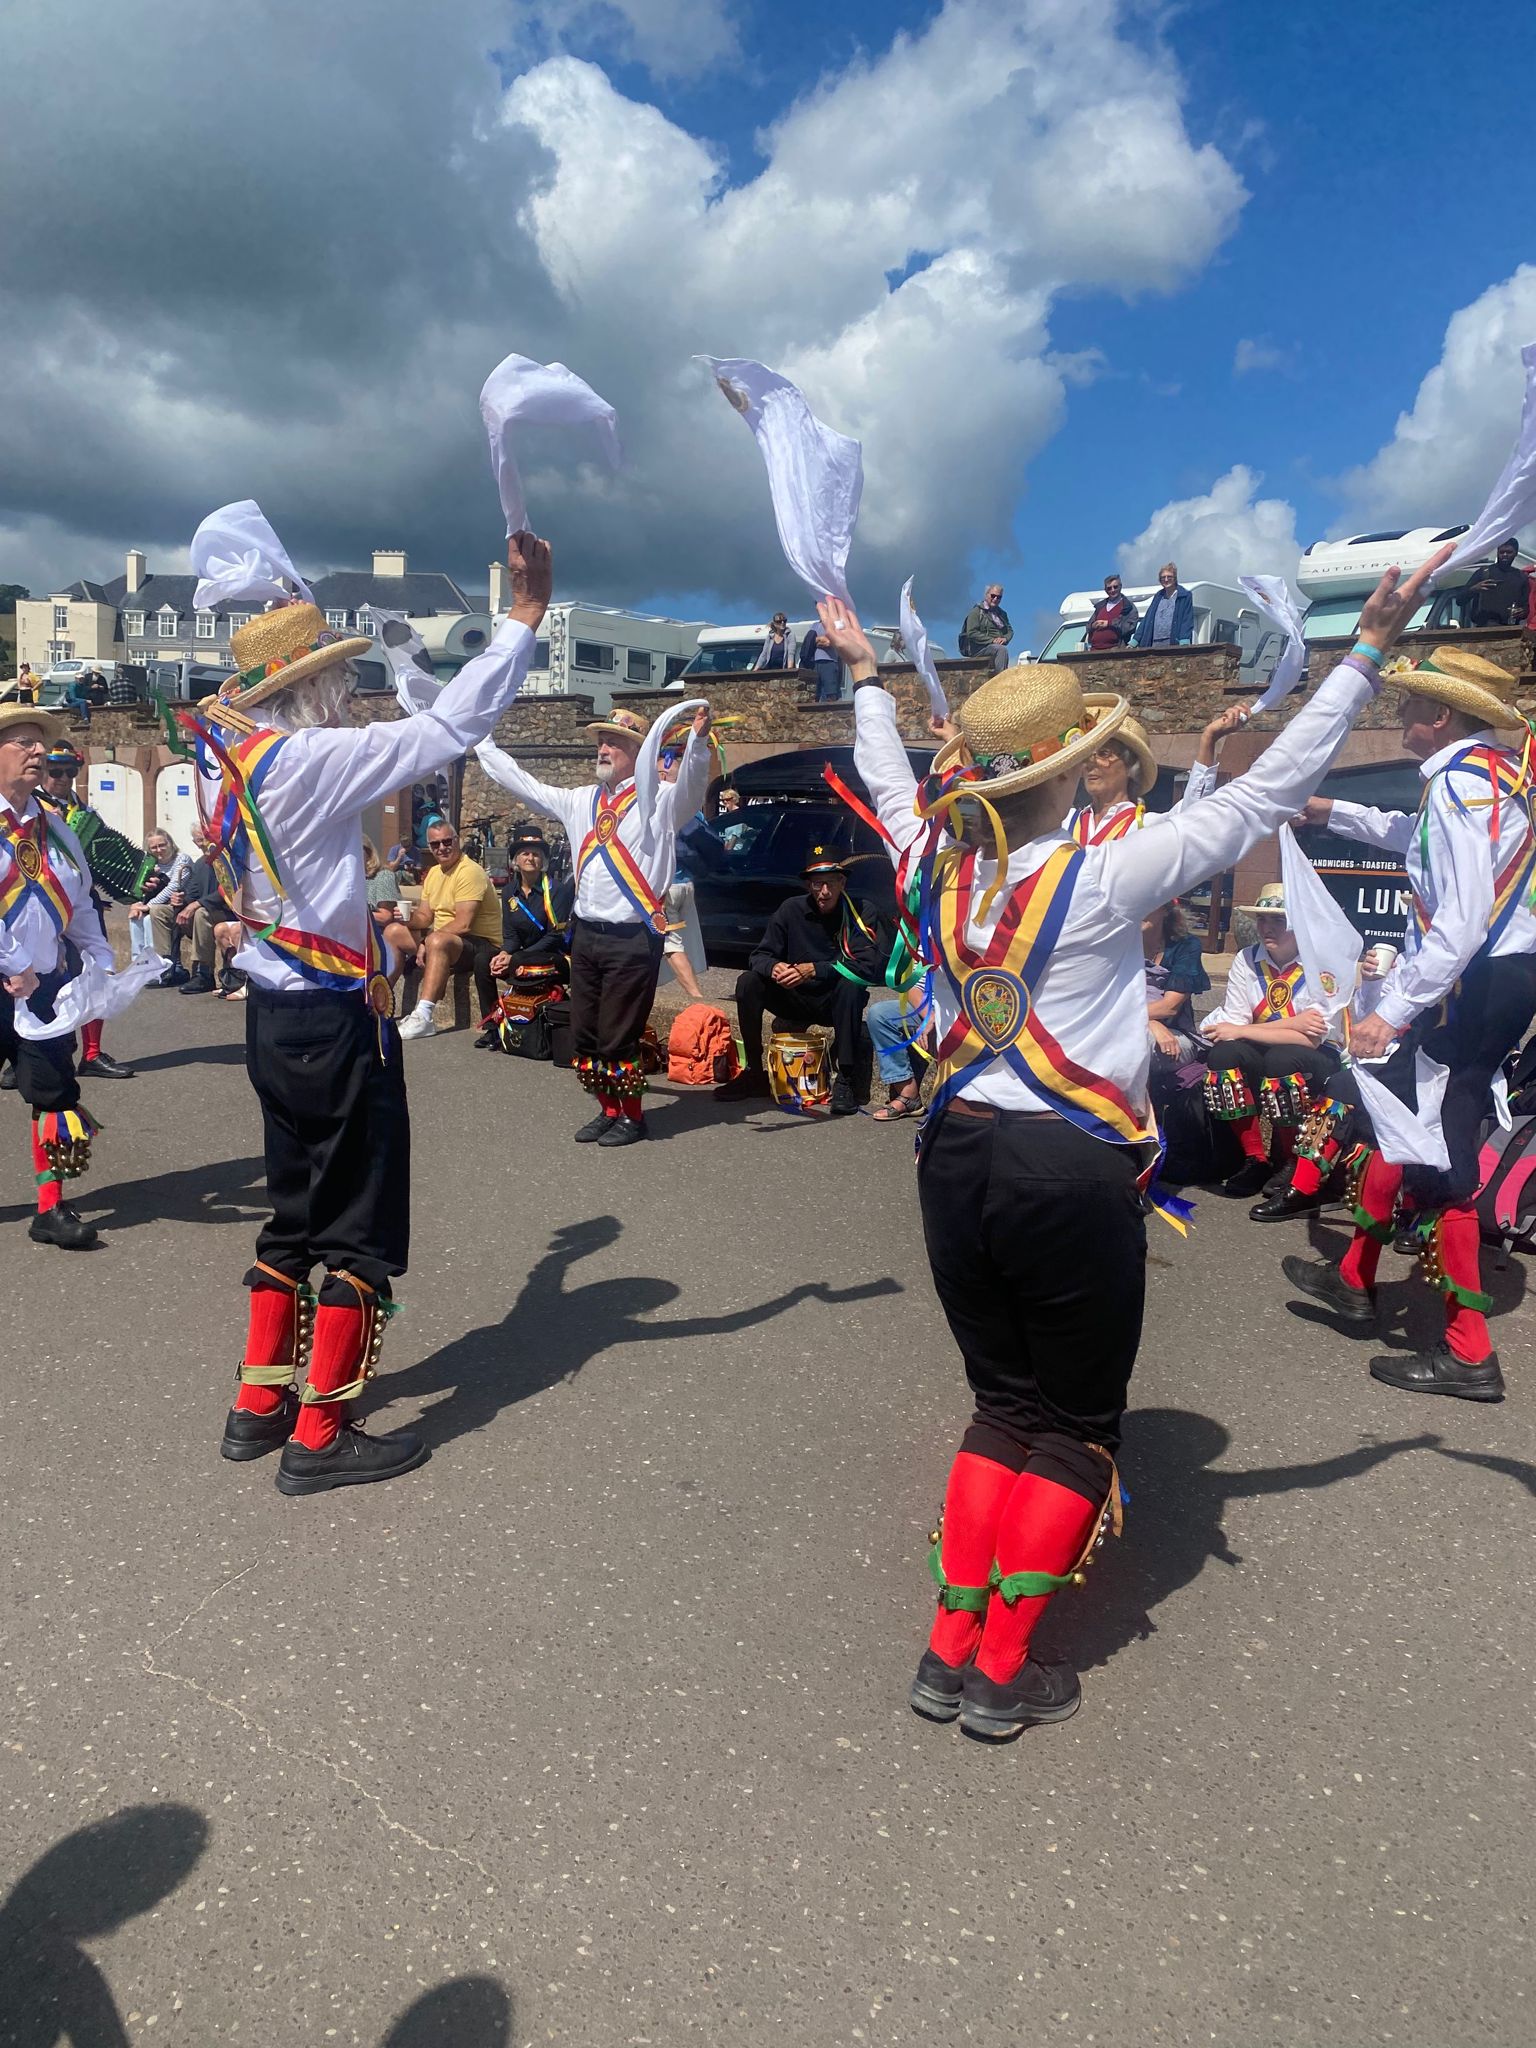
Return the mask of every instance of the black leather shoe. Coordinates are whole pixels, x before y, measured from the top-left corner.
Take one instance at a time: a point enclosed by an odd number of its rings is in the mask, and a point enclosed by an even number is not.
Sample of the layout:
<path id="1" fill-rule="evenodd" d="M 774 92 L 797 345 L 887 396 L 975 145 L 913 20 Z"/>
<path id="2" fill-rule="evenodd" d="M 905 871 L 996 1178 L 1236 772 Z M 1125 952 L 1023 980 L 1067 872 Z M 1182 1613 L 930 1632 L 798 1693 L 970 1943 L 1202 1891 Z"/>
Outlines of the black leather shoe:
<path id="1" fill-rule="evenodd" d="M 574 1143 L 594 1143 L 602 1137 L 613 1120 L 607 1113 L 601 1112 L 577 1130 L 574 1136 Z"/>
<path id="2" fill-rule="evenodd" d="M 335 1441 L 324 1451 L 311 1450 L 290 1441 L 284 1447 L 276 1475 L 277 1490 L 288 1496 L 309 1494 L 345 1485 L 371 1483 L 392 1478 L 424 1463 L 429 1453 L 423 1439 L 408 1430 L 371 1437 L 356 1423 L 344 1423 Z"/>
<path id="3" fill-rule="evenodd" d="M 1248 1160 L 1234 1173 L 1221 1183 L 1220 1192 L 1229 1198 L 1249 1198 L 1262 1192 L 1274 1171 L 1267 1161 Z"/>
<path id="4" fill-rule="evenodd" d="M 212 977 L 201 970 L 193 972 L 179 989 L 179 993 L 184 996 L 200 996 L 214 994 L 216 985 Z"/>
<path id="5" fill-rule="evenodd" d="M 1063 1721 L 1076 1713 L 1082 1698 L 1076 1673 L 1065 1663 L 1042 1663 L 1028 1657 L 1015 1678 L 1003 1685 L 989 1678 L 973 1665 L 964 1668 L 960 1721 L 964 1733 L 987 1740 L 1008 1740 L 1030 1724 Z"/>
<path id="6" fill-rule="evenodd" d="M 184 986 L 192 978 L 187 970 L 174 964 L 152 985 L 161 988 L 170 988 Z"/>
<path id="7" fill-rule="evenodd" d="M 852 1084 L 846 1077 L 839 1075 L 833 1082 L 828 1113 L 834 1117 L 858 1115 L 860 1107 Z"/>
<path id="8" fill-rule="evenodd" d="M 490 1026 L 485 1029 L 473 1042 L 474 1049 L 499 1049 L 500 1043 L 499 1033 L 496 1027 Z"/>
<path id="9" fill-rule="evenodd" d="M 909 1695 L 909 1702 L 915 1712 L 933 1721 L 950 1723 L 959 1715 L 966 1667 L 949 1665 L 930 1649 L 924 1649 Z"/>
<path id="10" fill-rule="evenodd" d="M 607 1148 L 617 1148 L 634 1144 L 644 1140 L 650 1135 L 643 1119 L 635 1119 L 622 1114 L 608 1121 L 608 1126 L 597 1139 L 599 1146 Z"/>
<path id="11" fill-rule="evenodd" d="M 78 1069 L 78 1078 L 82 1080 L 99 1078 L 114 1079 L 134 1078 L 135 1069 L 103 1052 L 99 1052 L 94 1058 L 82 1061 Z"/>
<path id="12" fill-rule="evenodd" d="M 220 1456 L 233 1461 L 250 1461 L 282 1447 L 292 1435 L 299 1413 L 299 1399 L 292 1387 L 284 1389 L 282 1406 L 266 1416 L 232 1407 L 227 1416 L 220 1448 Z"/>
<path id="13" fill-rule="evenodd" d="M 1321 1192 L 1311 1195 L 1299 1195 L 1287 1186 L 1272 1195 L 1268 1195 L 1249 1210 L 1249 1219 L 1261 1222 L 1284 1221 L 1314 1213 L 1323 1206 L 1325 1198 Z"/>
<path id="14" fill-rule="evenodd" d="M 1391 1246 L 1393 1252 L 1401 1256 L 1416 1257 L 1421 1249 L 1421 1240 L 1416 1220 L 1411 1219 L 1405 1220 L 1400 1219 Z"/>
<path id="15" fill-rule="evenodd" d="M 34 1242 L 53 1244 L 64 1249 L 87 1249 L 95 1247 L 99 1241 L 99 1235 L 95 1227 L 84 1221 L 70 1204 L 61 1202 L 51 1210 L 34 1214 L 28 1233 Z"/>
<path id="16" fill-rule="evenodd" d="M 713 1100 L 724 1102 L 771 1097 L 772 1088 L 766 1073 L 762 1068 L 744 1067 L 733 1079 L 714 1088 Z"/>
<path id="17" fill-rule="evenodd" d="M 1300 1291 L 1323 1303 L 1347 1322 L 1361 1325 L 1374 1324 L 1376 1317 L 1376 1289 L 1362 1290 L 1351 1287 L 1343 1280 L 1338 1268 L 1324 1261 L 1313 1261 L 1289 1254 L 1281 1262 L 1284 1276 Z"/>
<path id="18" fill-rule="evenodd" d="M 1502 1401 L 1506 1391 L 1496 1352 L 1475 1365 L 1458 1360 L 1443 1339 L 1431 1350 L 1379 1355 L 1370 1360 L 1370 1375 L 1382 1383 L 1404 1390 L 1485 1402 Z"/>
<path id="19" fill-rule="evenodd" d="M 0 1090 L 12 1091 L 17 1088 L 17 1077 L 14 1062 L 7 1062 L 0 1071 Z"/>

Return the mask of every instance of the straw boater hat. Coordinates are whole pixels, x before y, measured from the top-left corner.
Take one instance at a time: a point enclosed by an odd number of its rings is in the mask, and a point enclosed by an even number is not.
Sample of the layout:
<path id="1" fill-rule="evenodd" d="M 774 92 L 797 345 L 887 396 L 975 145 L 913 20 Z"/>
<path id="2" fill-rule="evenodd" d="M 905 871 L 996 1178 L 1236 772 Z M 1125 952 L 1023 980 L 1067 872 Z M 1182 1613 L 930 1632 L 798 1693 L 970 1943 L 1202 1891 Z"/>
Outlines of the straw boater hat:
<path id="1" fill-rule="evenodd" d="M 1085 699 L 1072 668 L 1068 664 L 1022 662 L 1001 672 L 963 701 L 957 713 L 958 736 L 940 748 L 931 766 L 936 777 L 967 767 L 980 771 L 973 785 L 977 794 L 992 800 L 1029 789 L 1057 775 L 1077 769 L 1107 738 L 1120 735 L 1129 715 L 1129 703 L 1121 696 L 1099 695 Z"/>
<path id="2" fill-rule="evenodd" d="M 300 602 L 277 607 L 255 616 L 231 635 L 231 649 L 237 672 L 218 692 L 220 705 L 236 711 L 249 710 L 276 692 L 292 686 L 331 665 L 366 653 L 373 643 L 367 636 L 351 637 L 327 626 L 323 614 L 312 603 Z"/>
<path id="3" fill-rule="evenodd" d="M 1262 885 L 1257 893 L 1257 901 L 1251 904 L 1234 906 L 1238 911 L 1253 916 L 1287 916 L 1284 885 L 1281 880 Z"/>
<path id="4" fill-rule="evenodd" d="M 36 726 L 50 746 L 67 742 L 67 729 L 62 721 L 48 712 L 19 704 L 0 705 L 0 737 L 7 728 L 23 724 Z"/>
<path id="5" fill-rule="evenodd" d="M 1474 653 L 1451 646 L 1440 646 L 1417 662 L 1401 659 L 1390 664 L 1382 675 L 1407 693 L 1419 695 L 1475 718 L 1479 723 L 1497 727 L 1521 727 L 1526 721 L 1514 702 L 1515 675 Z"/>
<path id="6" fill-rule="evenodd" d="M 607 718 L 589 722 L 585 729 L 590 733 L 622 738 L 639 746 L 650 732 L 650 721 L 634 710 L 621 707 L 612 710 Z"/>
<path id="7" fill-rule="evenodd" d="M 1156 782 L 1160 771 L 1144 727 L 1134 716 L 1127 715 L 1113 737 L 1133 754 L 1140 773 L 1140 795 L 1145 796 Z M 1121 700 L 1111 694 L 1088 693 L 1084 701 L 1089 709 L 1110 707 Z"/>

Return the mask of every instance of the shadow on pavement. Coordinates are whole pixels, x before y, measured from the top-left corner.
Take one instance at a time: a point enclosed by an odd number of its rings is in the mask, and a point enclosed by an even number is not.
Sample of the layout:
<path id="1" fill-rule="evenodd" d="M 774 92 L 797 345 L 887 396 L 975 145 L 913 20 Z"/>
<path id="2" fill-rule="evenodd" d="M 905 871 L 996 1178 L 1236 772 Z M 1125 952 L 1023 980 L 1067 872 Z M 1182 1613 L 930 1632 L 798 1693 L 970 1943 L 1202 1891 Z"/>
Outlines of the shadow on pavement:
<path id="1" fill-rule="evenodd" d="M 380 2048 L 504 2048 L 510 2037 L 513 2004 L 502 1987 L 491 1978 L 479 1976 L 455 1980 L 422 1995 L 393 2023 Z"/>
<path id="2" fill-rule="evenodd" d="M 245 1046 L 242 1041 L 235 1043 L 212 1043 L 198 1046 L 179 1048 L 134 1057 L 131 1063 L 137 1075 L 171 1068 L 202 1065 L 244 1067 L 246 1060 Z"/>
<path id="3" fill-rule="evenodd" d="M 1362 1350 L 1362 1365 L 1370 1343 L 1380 1350 L 1415 1350 L 1434 1346 L 1444 1331 L 1441 1301 L 1424 1279 L 1416 1259 L 1398 1253 L 1390 1246 L 1383 1251 L 1378 1270 L 1378 1314 L 1376 1327 L 1358 1326 L 1345 1330 L 1338 1317 L 1325 1306 L 1288 1290 L 1287 1312 L 1298 1320 L 1349 1336 Z M 1526 1261 L 1518 1255 L 1498 1263 L 1494 1250 L 1485 1244 L 1482 1253 L 1482 1284 L 1493 1300 L 1487 1315 L 1491 1324 L 1518 1310 L 1529 1288 Z M 1346 1216 L 1327 1220 L 1310 1219 L 1309 1249 L 1330 1264 L 1338 1265 L 1353 1238 L 1353 1230 Z"/>
<path id="4" fill-rule="evenodd" d="M 1439 1449 L 1441 1455 L 1461 1463 L 1477 1466 L 1512 1479 L 1536 1496 L 1536 1467 L 1529 1462 L 1494 1454 L 1477 1452 L 1441 1445 Z"/>
<path id="5" fill-rule="evenodd" d="M 574 1263 L 615 1243 L 623 1229 L 616 1217 L 601 1216 L 557 1230 L 548 1252 L 536 1263 L 504 1320 L 469 1331 L 412 1367 L 374 1382 L 374 1407 L 403 1398 L 426 1402 L 446 1393 L 412 1425 L 435 1448 L 487 1425 L 506 1407 L 572 1377 L 601 1352 L 624 1344 L 728 1335 L 761 1324 L 808 1300 L 837 1305 L 901 1292 L 900 1284 L 890 1276 L 844 1289 L 808 1282 L 754 1307 L 719 1314 L 648 1321 L 644 1318 L 680 1297 L 678 1284 L 655 1276 L 627 1276 L 566 1287 Z"/>
<path id="6" fill-rule="evenodd" d="M 160 1223 L 194 1224 L 259 1223 L 269 1214 L 265 1193 L 265 1164 L 260 1156 L 226 1160 L 143 1179 L 93 1188 L 88 1183 L 76 1188 L 70 1196 L 96 1226 L 108 1230 Z M 107 1132 L 102 1149 L 111 1142 Z"/>
<path id="7" fill-rule="evenodd" d="M 0 2038 L 5 2048 L 49 2048 L 62 2039 L 79 2048 L 124 2048 L 130 2038 L 102 1970 L 79 1944 L 105 1936 L 157 1904 L 181 1884 L 201 1857 L 210 1836 L 204 1816 L 184 1805 L 162 1804 L 129 1808 L 63 1838 L 21 1877 L 0 1909 Z"/>
<path id="8" fill-rule="evenodd" d="M 1231 1549 L 1222 1523 L 1229 1501 L 1320 1488 L 1357 1477 L 1404 1451 L 1440 1448 L 1440 1438 L 1433 1433 L 1373 1444 L 1310 1463 L 1233 1472 L 1210 1469 L 1231 1444 L 1228 1432 L 1211 1418 L 1194 1412 L 1155 1408 L 1128 1413 L 1121 1457 L 1122 1478 L 1129 1496 L 1124 1535 L 1102 1552 L 1080 1597 L 1070 1593 L 1054 1603 L 1042 1633 L 1083 1670 L 1109 1661 L 1118 1651 L 1155 1633 L 1154 1609 L 1198 1578 L 1210 1560 L 1235 1568 L 1245 1561 Z"/>

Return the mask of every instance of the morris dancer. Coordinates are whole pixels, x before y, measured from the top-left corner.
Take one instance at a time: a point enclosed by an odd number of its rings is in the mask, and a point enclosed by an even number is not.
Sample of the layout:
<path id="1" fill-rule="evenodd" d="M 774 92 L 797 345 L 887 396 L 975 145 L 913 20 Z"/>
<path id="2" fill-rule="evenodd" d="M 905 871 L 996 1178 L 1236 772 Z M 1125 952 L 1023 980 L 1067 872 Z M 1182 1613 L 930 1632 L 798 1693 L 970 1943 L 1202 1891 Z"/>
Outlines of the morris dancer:
<path id="1" fill-rule="evenodd" d="M 66 738 L 50 749 L 39 800 L 63 819 L 78 840 L 89 864 L 93 901 L 104 940 L 106 936 L 104 894 L 123 904 L 143 903 L 163 885 L 165 879 L 152 857 L 123 834 L 108 826 L 93 807 L 80 801 L 74 784 L 84 761 Z M 135 1070 L 102 1051 L 102 1021 L 96 1019 L 82 1026 L 79 1078 L 132 1078 Z"/>
<path id="2" fill-rule="evenodd" d="M 675 732 L 685 705 L 652 728 L 639 714 L 622 706 L 586 728 L 599 736 L 595 783 L 578 789 L 560 789 L 529 776 L 508 753 L 487 741 L 475 750 L 486 773 L 528 807 L 560 821 L 574 852 L 576 891 L 570 962 L 571 1026 L 577 1076 L 599 1103 L 598 1114 L 576 1131 L 575 1142 L 618 1147 L 646 1138 L 640 1041 L 655 998 L 667 921 L 664 900 L 674 874 L 676 834 L 700 809 L 711 773 L 710 710 L 698 704 L 674 781 L 660 782 L 657 763 L 664 729 Z"/>
<path id="3" fill-rule="evenodd" d="M 524 533 L 507 545 L 514 601 L 486 650 L 466 665 L 426 711 L 396 722 L 344 728 L 355 660 L 372 644 L 328 629 L 314 605 L 296 602 L 259 614 L 232 636 L 238 673 L 189 725 L 197 736 L 208 814 L 210 852 L 246 932 L 236 963 L 248 976 L 247 1069 L 261 1105 L 271 1218 L 258 1236 L 239 1396 L 226 1421 L 221 1454 L 244 1461 L 283 1446 L 275 1483 L 285 1495 L 382 1480 L 420 1464 L 427 1447 L 410 1431 L 370 1437 L 349 1416 L 349 1404 L 373 1375 L 391 1302 L 390 1281 L 406 1271 L 409 1243 L 409 1124 L 403 1061 L 363 873 L 363 815 L 370 806 L 456 760 L 489 732 L 526 672 L 551 588 L 548 545 Z M 317 1263 L 326 1273 L 312 1305 L 307 1279 Z M 292 1384 L 308 1350 L 308 1377 L 301 1397 Z"/>
<path id="4" fill-rule="evenodd" d="M 910 1697 L 917 1712 L 995 1739 L 1074 1713 L 1081 1694 L 1074 1672 L 1028 1655 L 1034 1628 L 1052 1593 L 1076 1579 L 1121 1512 L 1114 1456 L 1142 1323 L 1146 1245 L 1140 1187 L 1156 1151 L 1147 1098 L 1148 1043 L 1141 919 L 1234 861 L 1290 814 L 1378 689 L 1379 652 L 1397 635 L 1444 550 L 1397 591 L 1393 570 L 1366 605 L 1361 627 L 1369 644 L 1337 667 L 1248 773 L 1163 825 L 1097 848 L 1081 849 L 1059 826 L 1079 767 L 1124 725 L 1125 700 L 1088 707 L 1068 665 L 1021 664 L 985 684 L 959 708 L 959 737 L 941 749 L 920 792 L 867 638 L 842 604 L 823 602 L 822 621 L 856 681 L 857 765 L 893 845 L 901 903 L 915 878 L 925 910 L 918 937 L 934 977 L 939 1074 L 919 1166 L 919 1196 L 934 1284 L 964 1358 L 976 1409 L 953 1466 L 932 1559 L 940 1603 Z M 978 804 L 992 834 L 992 854 L 943 838 L 938 822 L 961 802 Z"/>
<path id="5" fill-rule="evenodd" d="M 1168 813 L 1146 812 L 1143 800 L 1156 783 L 1160 772 L 1143 725 L 1128 714 L 1114 738 L 1104 742 L 1088 756 L 1079 778 L 1088 803 L 1067 812 L 1064 828 L 1078 844 L 1087 847 L 1112 843 L 1132 831 L 1175 814 L 1209 794 L 1217 785 L 1217 751 L 1221 740 L 1244 723 L 1247 713 L 1234 705 L 1204 726 L 1184 792 Z M 1122 701 L 1113 695 L 1090 694 L 1083 700 L 1090 714 L 1101 712 Z"/>
<path id="6" fill-rule="evenodd" d="M 1445 1337 L 1430 1350 L 1373 1357 L 1369 1372 L 1381 1382 L 1404 1390 L 1484 1401 L 1501 1400 L 1505 1388 L 1485 1317 L 1491 1302 L 1481 1287 L 1479 1227 L 1475 1208 L 1480 1132 L 1495 1076 L 1536 1017 L 1536 920 L 1529 899 L 1536 873 L 1536 823 L 1529 757 L 1498 745 L 1495 728 L 1521 731 L 1526 723 L 1513 701 L 1515 677 L 1474 654 L 1446 646 L 1391 678 L 1402 690 L 1402 747 L 1419 761 L 1424 790 L 1415 816 L 1314 797 L 1306 807 L 1307 821 L 1404 857 L 1413 902 L 1402 952 L 1383 980 L 1373 1013 L 1351 1028 L 1351 1051 L 1365 1060 L 1391 1053 L 1378 1076 L 1398 1098 L 1414 1106 L 1417 1051 L 1450 1068 L 1439 1120 L 1449 1158 L 1448 1171 L 1391 1165 L 1374 1149 L 1366 1155 L 1356 1197 L 1356 1234 L 1339 1268 L 1290 1256 L 1282 1262 L 1287 1278 L 1359 1328 L 1374 1325 L 1376 1268 L 1402 1191 L 1417 1222 L 1424 1271 L 1445 1300 Z"/>
<path id="7" fill-rule="evenodd" d="M 1297 1133 L 1315 1104 L 1327 1100 L 1327 1082 L 1338 1066 L 1338 1055 L 1326 1042 L 1326 1020 L 1307 985 L 1295 935 L 1287 923 L 1283 883 L 1261 886 L 1256 904 L 1236 907 L 1253 917 L 1259 940 L 1234 957 L 1223 1003 L 1202 1020 L 1199 1033 L 1213 1049 L 1204 1086 L 1208 1114 L 1230 1125 L 1244 1154 L 1244 1164 L 1221 1185 L 1224 1195 L 1241 1198 L 1259 1193 L 1293 1150 Z M 1255 1221 L 1278 1220 L 1318 1204 L 1290 1200 L 1290 1189 L 1249 1211 Z"/>
<path id="8" fill-rule="evenodd" d="M 69 949 L 110 969 L 114 964 L 92 898 L 89 865 L 75 833 L 38 800 L 48 746 L 64 743 L 64 727 L 49 714 L 20 705 L 0 707 L 0 1021 L 0 1057 L 14 1063 L 17 1089 L 32 1111 L 32 1150 L 37 1208 L 28 1232 L 34 1241 L 82 1250 L 96 1245 L 99 1233 L 62 1199 L 62 1181 L 84 1172 L 97 1126 L 82 1104 L 73 1062 L 74 1034 L 44 1039 L 23 1038 L 16 1030 L 16 1005 L 25 1003 L 42 1021 L 52 1020 L 54 999 L 76 971 Z"/>

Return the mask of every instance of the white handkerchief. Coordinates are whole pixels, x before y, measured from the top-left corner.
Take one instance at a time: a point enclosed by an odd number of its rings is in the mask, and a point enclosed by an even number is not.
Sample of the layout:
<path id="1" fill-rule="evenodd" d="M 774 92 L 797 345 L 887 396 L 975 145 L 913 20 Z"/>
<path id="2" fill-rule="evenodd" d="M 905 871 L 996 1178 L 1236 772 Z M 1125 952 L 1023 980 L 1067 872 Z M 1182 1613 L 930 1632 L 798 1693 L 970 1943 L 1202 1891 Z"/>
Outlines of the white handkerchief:
<path id="1" fill-rule="evenodd" d="M 434 704 L 443 686 L 436 678 L 421 637 L 402 614 L 373 607 L 378 622 L 377 637 L 383 647 L 390 667 L 398 701 L 409 716 L 424 712 Z"/>
<path id="2" fill-rule="evenodd" d="M 519 423 L 590 426 L 596 432 L 599 449 L 615 470 L 622 460 L 614 409 L 582 379 L 560 362 L 544 365 L 518 354 L 509 354 L 488 376 L 480 394 L 480 407 L 487 433 L 508 536 L 527 529 L 527 511 L 522 482 L 513 447 L 513 426 Z"/>
<path id="3" fill-rule="evenodd" d="M 110 972 L 94 958 L 84 959 L 80 973 L 61 988 L 54 1001 L 54 1018 L 48 1022 L 36 1016 L 25 1000 L 15 1005 L 15 1029 L 20 1037 L 35 1041 L 47 1041 L 71 1034 L 90 1021 L 108 1021 L 126 1009 L 146 985 L 162 978 L 170 963 L 151 951 L 118 972 Z"/>
<path id="4" fill-rule="evenodd" d="M 1521 350 L 1526 379 L 1521 418 L 1514 447 L 1484 506 L 1438 575 L 1479 558 L 1507 537 L 1516 536 L 1536 517 L 1536 341 Z"/>
<path id="5" fill-rule="evenodd" d="M 899 627 L 908 655 L 924 682 L 934 716 L 942 720 L 948 720 L 949 709 L 944 691 L 929 649 L 926 630 L 912 603 L 913 578 L 909 577 L 902 588 L 899 607 Z"/>
<path id="6" fill-rule="evenodd" d="M 1284 577 L 1243 575 L 1239 579 L 1266 618 L 1285 635 L 1285 643 L 1265 691 L 1252 708 L 1256 711 L 1267 710 L 1277 704 L 1295 688 L 1305 667 L 1306 651 L 1301 613 Z"/>
<path id="7" fill-rule="evenodd" d="M 313 595 L 255 501 L 237 501 L 212 512 L 198 527 L 189 548 L 190 565 L 199 578 L 194 594 L 194 608 L 205 611 L 219 604 L 260 601 L 287 602 L 295 593 L 312 604 Z"/>
<path id="8" fill-rule="evenodd" d="M 827 426 L 815 416 L 797 385 L 753 359 L 698 357 L 710 368 L 723 395 L 750 426 L 766 464 L 777 530 L 787 562 L 817 596 L 834 596 L 852 605 L 845 573 L 861 500 L 863 477 L 860 443 Z"/>

